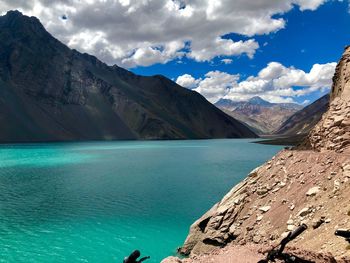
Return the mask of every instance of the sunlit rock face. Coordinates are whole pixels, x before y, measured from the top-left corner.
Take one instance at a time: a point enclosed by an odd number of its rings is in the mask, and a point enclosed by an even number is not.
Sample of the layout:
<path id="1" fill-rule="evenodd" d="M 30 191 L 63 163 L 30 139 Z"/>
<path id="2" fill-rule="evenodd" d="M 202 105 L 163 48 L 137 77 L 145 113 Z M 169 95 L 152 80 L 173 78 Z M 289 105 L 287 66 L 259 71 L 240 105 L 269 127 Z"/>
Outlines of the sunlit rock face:
<path id="1" fill-rule="evenodd" d="M 188 255 L 211 253 L 216 249 L 229 245 L 244 245 L 248 243 L 254 243 L 258 245 L 269 245 L 279 240 L 302 223 L 308 224 L 309 228 L 301 237 L 294 241 L 293 245 L 297 247 L 318 253 L 329 253 L 339 258 L 345 256 L 347 243 L 334 235 L 334 228 L 348 228 L 350 222 L 348 201 L 350 197 L 350 160 L 349 156 L 350 136 L 350 48 L 347 47 L 337 67 L 331 93 L 330 107 L 316 126 L 310 133 L 304 143 L 298 147 L 283 150 L 266 163 L 252 171 L 241 183 L 237 185 L 221 200 L 191 226 L 189 234 L 183 246 L 178 252 Z"/>
<path id="2" fill-rule="evenodd" d="M 334 82 L 332 88 L 330 106 L 328 112 L 324 114 L 322 119 L 312 131 L 308 138 L 312 148 L 319 151 L 332 150 L 339 152 L 349 151 L 350 143 L 350 45 L 345 50 L 345 51 L 340 61 L 337 66 L 333 81 Z"/>

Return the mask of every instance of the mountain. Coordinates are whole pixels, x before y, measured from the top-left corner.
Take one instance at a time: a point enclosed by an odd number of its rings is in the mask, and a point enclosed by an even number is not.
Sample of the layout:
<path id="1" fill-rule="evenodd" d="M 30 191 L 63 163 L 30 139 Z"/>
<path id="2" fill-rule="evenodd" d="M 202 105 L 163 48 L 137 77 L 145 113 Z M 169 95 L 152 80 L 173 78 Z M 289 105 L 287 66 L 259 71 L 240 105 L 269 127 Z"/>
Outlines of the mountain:
<path id="1" fill-rule="evenodd" d="M 300 146 L 282 150 L 269 161 L 253 170 L 244 180 L 235 186 L 216 204 L 195 222 L 191 225 L 189 234 L 183 246 L 179 251 L 183 254 L 190 255 L 190 260 L 184 260 L 171 258 L 166 262 L 227 262 L 228 258 L 234 262 L 239 262 L 233 251 L 238 251 L 240 255 L 255 254 L 259 261 L 262 257 L 261 252 L 279 243 L 290 233 L 302 224 L 306 224 L 309 228 L 285 248 L 295 256 L 301 257 L 308 262 L 350 262 L 350 255 L 347 250 L 349 244 L 344 238 L 334 235 L 335 229 L 348 229 L 350 212 L 349 208 L 350 190 L 350 76 L 350 46 L 348 46 L 336 68 L 328 109 Z M 219 261 L 220 257 L 227 260 Z"/>
<path id="2" fill-rule="evenodd" d="M 180 86 L 163 76 L 143 77 L 116 66 L 108 66 L 93 56 L 70 49 L 49 34 L 37 18 L 25 16 L 17 11 L 10 11 L 5 15 L 0 17 L 0 126 L 0 142 L 37 141 L 102 140 L 127 139 L 182 139 L 248 137 L 257 137 L 248 128 L 210 104 L 203 96 Z"/>
<path id="3" fill-rule="evenodd" d="M 308 134 L 313 127 L 319 122 L 323 114 L 327 111 L 329 104 L 329 94 L 327 94 L 317 100 L 311 104 L 307 106 L 301 110 L 295 113 L 284 122 L 278 129 L 274 134 L 281 135 L 291 135 Z"/>
<path id="4" fill-rule="evenodd" d="M 271 134 L 275 132 L 281 125 L 286 119 L 302 108 L 300 105 L 291 103 L 271 103 L 257 96 L 256 96 L 246 101 L 241 101 L 237 102 L 226 99 L 220 99 L 215 105 L 229 115 L 247 125 L 252 130 L 259 134 Z"/>

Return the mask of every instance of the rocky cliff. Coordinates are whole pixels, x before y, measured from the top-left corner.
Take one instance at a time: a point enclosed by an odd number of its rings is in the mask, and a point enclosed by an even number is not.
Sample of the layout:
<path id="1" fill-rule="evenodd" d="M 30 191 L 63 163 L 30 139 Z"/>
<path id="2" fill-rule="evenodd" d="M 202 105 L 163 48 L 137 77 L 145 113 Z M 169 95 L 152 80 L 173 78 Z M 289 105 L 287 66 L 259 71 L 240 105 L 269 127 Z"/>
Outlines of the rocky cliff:
<path id="1" fill-rule="evenodd" d="M 344 54 L 337 66 L 335 74 L 333 78 L 333 83 L 331 95 L 331 103 L 328 112 L 324 114 L 322 119 L 312 131 L 308 137 L 308 141 L 313 149 L 320 151 L 331 150 L 338 152 L 343 152 L 349 150 L 350 144 L 350 45 L 345 50 Z"/>
<path id="2" fill-rule="evenodd" d="M 37 18 L 24 16 L 19 11 L 10 11 L 0 19 L 0 142 L 39 141 L 96 140 L 131 139 L 176 139 L 201 138 L 255 137 L 256 135 L 239 122 L 219 110 L 199 94 L 184 88 L 162 76 L 145 77 L 136 75 L 118 66 L 108 66 L 92 56 L 69 49 L 46 31 Z"/>
<path id="3" fill-rule="evenodd" d="M 284 236 L 302 223 L 306 223 L 309 227 L 305 233 L 294 241 L 292 245 L 315 253 L 326 253 L 332 259 L 316 262 L 336 262 L 335 259 L 341 262 L 350 262 L 350 252 L 347 248 L 347 242 L 343 239 L 335 236 L 334 231 L 338 228 L 350 228 L 350 131 L 350 58 L 350 47 L 347 47 L 343 56 L 338 65 L 331 94 L 330 108 L 311 132 L 302 146 L 298 148 L 283 150 L 265 164 L 251 172 L 246 179 L 236 186 L 219 202 L 191 226 L 189 234 L 180 252 L 186 255 L 191 254 L 192 259 L 182 261 L 185 262 L 215 262 L 216 255 L 226 250 L 216 250 L 228 245 L 233 246 L 252 244 L 267 245 L 275 244 Z M 237 259 L 233 262 L 251 262 L 238 259 L 231 254 L 226 256 L 226 260 Z M 213 257 L 208 261 L 208 257 L 194 256 L 208 253 Z"/>

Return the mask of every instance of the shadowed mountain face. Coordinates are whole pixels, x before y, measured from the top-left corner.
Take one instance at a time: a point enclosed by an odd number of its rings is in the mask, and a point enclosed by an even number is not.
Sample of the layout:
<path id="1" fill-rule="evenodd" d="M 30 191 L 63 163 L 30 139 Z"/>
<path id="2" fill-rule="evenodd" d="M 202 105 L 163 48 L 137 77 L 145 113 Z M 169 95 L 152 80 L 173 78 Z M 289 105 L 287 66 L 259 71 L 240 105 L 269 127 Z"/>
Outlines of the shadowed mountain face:
<path id="1" fill-rule="evenodd" d="M 272 134 L 275 130 L 279 128 L 282 123 L 289 117 L 302 108 L 300 105 L 291 103 L 272 103 L 268 102 L 257 96 L 252 98 L 247 101 L 243 101 L 237 102 L 225 99 L 219 100 L 215 105 L 234 118 L 244 123 L 257 133 L 260 134 Z"/>
<path id="2" fill-rule="evenodd" d="M 36 18 L 24 16 L 19 12 L 11 11 L 0 18 L 0 126 L 0 142 L 68 140 L 158 139 L 218 138 L 239 137 L 257 137 L 254 133 L 242 124 L 219 110 L 199 94 L 181 87 L 163 76 L 144 77 L 136 75 L 117 66 L 108 66 L 92 56 L 80 53 L 67 47 L 50 35 Z"/>
<path id="3" fill-rule="evenodd" d="M 329 104 L 329 100 L 330 96 L 327 94 L 301 110 L 297 112 L 287 119 L 279 128 L 276 132 L 276 134 L 283 135 L 289 135 L 287 136 L 293 135 L 308 134 L 315 126 L 321 119 L 322 115 L 327 111 Z"/>

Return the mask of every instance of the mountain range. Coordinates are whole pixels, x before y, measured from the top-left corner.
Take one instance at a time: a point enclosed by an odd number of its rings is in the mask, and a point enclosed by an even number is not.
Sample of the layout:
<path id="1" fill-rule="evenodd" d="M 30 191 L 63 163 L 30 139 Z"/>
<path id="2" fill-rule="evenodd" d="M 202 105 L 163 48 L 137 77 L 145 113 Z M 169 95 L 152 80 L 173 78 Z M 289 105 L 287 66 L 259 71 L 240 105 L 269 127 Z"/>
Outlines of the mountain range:
<path id="1" fill-rule="evenodd" d="M 0 126 L 0 142 L 51 141 L 132 139 L 183 139 L 256 137 L 256 134 L 240 122 L 229 116 L 211 104 L 202 96 L 196 92 L 184 88 L 163 76 L 140 76 L 115 65 L 109 66 L 100 61 L 96 57 L 70 49 L 48 33 L 37 18 L 25 16 L 17 11 L 10 11 L 5 15 L 0 17 Z"/>
<path id="2" fill-rule="evenodd" d="M 261 97 L 256 96 L 246 101 L 234 101 L 227 99 L 220 99 L 215 105 L 234 118 L 244 123 L 254 131 L 259 134 L 272 134 L 291 116 L 303 108 L 301 105 L 292 103 L 271 103 L 261 98 Z"/>
<path id="3" fill-rule="evenodd" d="M 307 135 L 312 129 L 321 119 L 322 115 L 326 112 L 329 106 L 329 102 L 330 98 L 329 94 L 327 94 L 317 100 L 291 116 L 283 123 L 275 133 L 275 134 L 288 136 L 293 135 Z"/>

